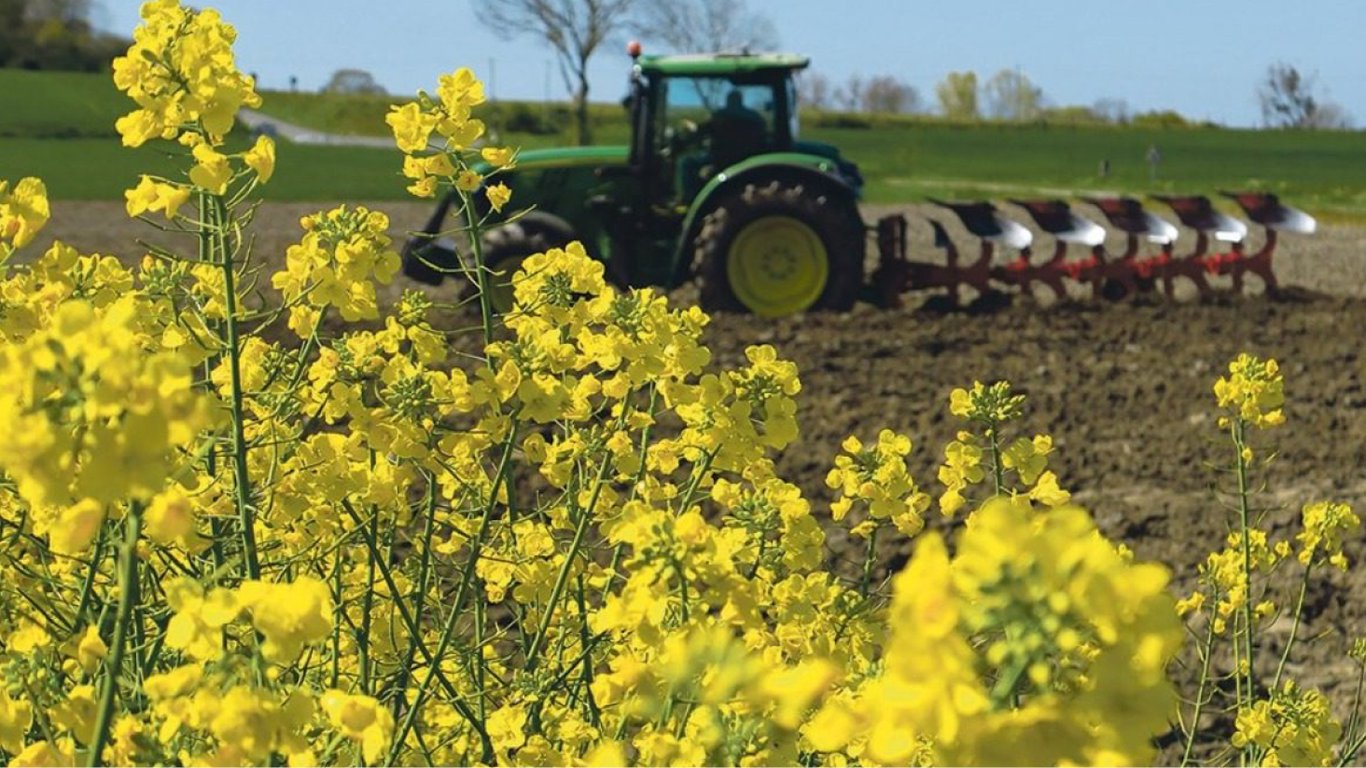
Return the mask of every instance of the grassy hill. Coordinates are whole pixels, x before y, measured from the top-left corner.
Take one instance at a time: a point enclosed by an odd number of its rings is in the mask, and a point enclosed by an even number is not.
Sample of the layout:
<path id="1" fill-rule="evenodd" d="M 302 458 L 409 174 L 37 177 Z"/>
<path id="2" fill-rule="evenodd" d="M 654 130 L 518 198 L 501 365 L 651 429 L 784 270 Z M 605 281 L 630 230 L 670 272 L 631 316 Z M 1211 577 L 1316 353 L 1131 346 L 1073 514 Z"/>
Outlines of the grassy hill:
<path id="1" fill-rule="evenodd" d="M 1220 189 L 1256 188 L 1275 191 L 1294 204 L 1331 219 L 1366 220 L 1366 132 L 1250 131 L 1207 127 L 1079 126 L 999 124 L 954 124 L 930 118 L 804 114 L 802 137 L 831 143 L 860 165 L 867 181 L 866 198 L 873 202 L 911 202 L 928 196 L 1000 199 L 1013 196 L 1069 196 L 1091 192 L 1158 193 L 1210 193 Z M 164 149 L 120 147 L 112 123 L 131 103 L 114 89 L 107 75 L 0 70 L 0 88 L 17 107 L 0 112 L 0 176 L 41 175 L 58 197 L 82 199 L 116 198 L 143 172 L 171 173 L 177 166 Z M 396 151 L 364 148 L 281 144 L 278 175 L 264 191 L 269 199 L 405 199 Z M 379 136 L 389 135 L 383 117 L 400 96 L 351 96 L 265 92 L 262 111 L 283 120 L 332 133 Z M 569 110 L 564 104 L 502 102 L 481 107 L 481 116 L 505 143 L 527 148 L 569 144 Z M 620 104 L 594 104 L 590 114 L 599 143 L 625 143 L 629 132 Z M 1150 179 L 1144 155 L 1155 144 L 1163 155 L 1156 179 Z M 1109 176 L 1098 173 L 1103 160 L 1109 160 Z"/>
<path id="2" fill-rule="evenodd" d="M 868 198 L 881 201 L 906 201 L 932 196 L 996 198 L 1029 195 L 1066 196 L 1092 192 L 1122 192 L 1137 195 L 1156 193 L 1211 193 L 1220 189 L 1257 189 L 1277 192 L 1293 204 L 1330 217 L 1366 217 L 1366 166 L 1357 159 L 1366 155 L 1366 132 L 1253 131 L 1212 128 L 1150 128 L 1095 126 L 981 125 L 967 126 L 928 122 L 914 125 L 861 129 L 815 127 L 803 135 L 834 144 L 859 163 L 869 182 Z M 1157 146 L 1162 157 L 1154 180 L 1144 159 L 1149 146 Z M 1110 175 L 1100 177 L 1101 161 L 1109 160 Z"/>
<path id="3" fill-rule="evenodd" d="M 136 149 L 123 148 L 113 125 L 116 119 L 133 108 L 133 103 L 115 89 L 108 74 L 0 70 L 0 91 L 13 108 L 0 111 L 0 178 L 42 177 L 54 197 L 62 199 L 119 199 L 142 173 L 173 175 L 185 166 L 183 160 L 174 156 L 181 148 L 158 142 Z M 365 148 L 297 145 L 280 141 L 278 172 L 263 190 L 268 200 L 401 199 L 406 195 L 396 152 Z M 229 136 L 229 148 L 242 149 L 250 139 L 244 133 Z"/>
<path id="4" fill-rule="evenodd" d="M 108 74 L 72 72 L 44 72 L 12 69 L 0 69 L 0 92 L 5 95 L 6 109 L 0 111 L 0 139 L 17 137 L 34 138 L 116 137 L 113 124 L 115 118 L 128 110 L 129 101 L 115 89 Z"/>

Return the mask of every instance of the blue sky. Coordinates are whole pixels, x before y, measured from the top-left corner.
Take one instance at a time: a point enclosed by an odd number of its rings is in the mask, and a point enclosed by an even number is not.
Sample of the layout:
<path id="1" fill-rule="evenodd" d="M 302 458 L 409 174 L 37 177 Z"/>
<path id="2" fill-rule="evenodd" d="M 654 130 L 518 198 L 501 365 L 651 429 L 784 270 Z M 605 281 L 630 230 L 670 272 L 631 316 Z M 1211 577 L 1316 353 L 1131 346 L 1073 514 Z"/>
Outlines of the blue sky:
<path id="1" fill-rule="evenodd" d="M 1090 105 L 1103 98 L 1123 99 L 1133 111 L 1171 108 L 1189 117 L 1249 127 L 1261 122 L 1255 91 L 1271 62 L 1284 61 L 1317 78 L 1318 94 L 1342 105 L 1358 128 L 1366 125 L 1366 0 L 1150 0 L 1144 3 L 1091 0 L 749 0 L 751 9 L 770 16 L 786 49 L 811 55 L 814 69 L 839 84 L 852 75 L 893 75 L 915 86 L 930 104 L 934 87 L 949 71 L 974 70 L 982 80 L 1003 68 L 1018 69 L 1042 88 L 1048 103 Z M 499 41 L 476 22 L 472 0 L 218 0 L 212 3 L 239 29 L 239 66 L 257 73 L 264 88 L 284 89 L 295 75 L 301 89 L 316 89 L 339 67 L 368 69 L 392 94 L 407 94 L 434 86 L 437 74 L 467 65 L 492 85 L 494 97 L 523 99 L 564 98 L 564 89 L 546 45 L 531 36 Z M 623 95 L 627 65 L 621 38 L 600 52 L 591 64 L 593 100 L 612 101 Z M 137 1 L 101 0 L 95 20 L 102 26 L 127 33 L 137 24 Z M 640 36 L 647 51 L 652 50 L 649 35 Z"/>

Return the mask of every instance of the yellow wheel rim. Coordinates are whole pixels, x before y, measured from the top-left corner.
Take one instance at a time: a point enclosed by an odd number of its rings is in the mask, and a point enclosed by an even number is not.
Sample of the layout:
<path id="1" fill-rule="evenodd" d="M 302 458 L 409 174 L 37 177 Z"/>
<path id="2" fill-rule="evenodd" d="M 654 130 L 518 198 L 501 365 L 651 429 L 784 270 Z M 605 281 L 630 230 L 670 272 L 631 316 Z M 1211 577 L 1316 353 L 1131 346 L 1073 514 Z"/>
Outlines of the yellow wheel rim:
<path id="1" fill-rule="evenodd" d="M 501 259 L 489 266 L 491 273 L 487 275 L 487 282 L 490 305 L 493 311 L 498 314 L 506 314 L 512 310 L 515 301 L 512 280 L 526 258 L 524 254 Z"/>
<path id="2" fill-rule="evenodd" d="M 776 215 L 758 219 L 742 230 L 731 244 L 727 257 L 726 268 L 729 284 L 737 300 L 755 314 L 772 317 L 786 315 L 802 311 L 813 305 L 824 291 L 829 275 L 829 258 L 821 238 L 810 226 L 793 217 Z"/>

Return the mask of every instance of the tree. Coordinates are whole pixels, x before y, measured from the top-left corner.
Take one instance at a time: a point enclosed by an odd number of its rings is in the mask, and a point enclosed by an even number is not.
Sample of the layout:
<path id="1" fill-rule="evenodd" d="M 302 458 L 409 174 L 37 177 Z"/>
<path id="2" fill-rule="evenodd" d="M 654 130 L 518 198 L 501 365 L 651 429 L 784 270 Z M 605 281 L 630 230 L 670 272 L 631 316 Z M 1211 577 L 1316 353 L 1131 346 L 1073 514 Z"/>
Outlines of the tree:
<path id="1" fill-rule="evenodd" d="M 951 72 L 936 86 L 936 94 L 942 114 L 948 119 L 969 121 L 979 119 L 978 105 L 977 78 L 973 71 Z"/>
<path id="2" fill-rule="evenodd" d="M 679 53 L 774 50 L 778 45 L 779 38 L 773 23 L 764 15 L 749 10 L 745 0 L 644 0 L 633 26 L 648 41 L 658 41 L 670 51 Z"/>
<path id="3" fill-rule="evenodd" d="M 797 81 L 798 98 L 799 104 L 817 110 L 825 110 L 831 106 L 831 86 L 829 80 L 821 73 L 808 70 L 800 74 Z"/>
<path id="4" fill-rule="evenodd" d="M 385 95 L 387 92 L 384 87 L 378 84 L 370 72 L 359 69 L 339 69 L 333 73 L 331 77 L 322 89 L 323 93 L 376 95 Z"/>
<path id="5" fill-rule="evenodd" d="M 1303 77 L 1296 67 L 1278 61 L 1270 66 L 1257 92 L 1265 125 L 1269 127 L 1314 129 L 1321 128 L 1346 128 L 1348 123 L 1345 113 L 1339 105 L 1330 101 L 1320 100 L 1315 94 L 1316 76 Z"/>
<path id="6" fill-rule="evenodd" d="M 912 86 L 890 75 L 882 75 L 871 78 L 864 86 L 861 101 L 862 112 L 879 114 L 905 114 L 919 111 L 919 94 Z"/>
<path id="7" fill-rule="evenodd" d="M 1016 121 L 1033 120 L 1039 115 L 1043 99 L 1042 91 L 1031 82 L 1027 76 L 1017 70 L 1009 69 L 1002 69 L 990 78 L 982 88 L 988 116 L 998 119 Z"/>
<path id="8" fill-rule="evenodd" d="M 30 69 L 89 71 L 108 70 L 114 57 L 126 51 L 129 41 L 118 36 L 96 31 L 91 24 L 92 2 L 88 0 L 0 0 L 0 67 L 20 67 Z"/>
<path id="9" fill-rule="evenodd" d="M 588 97 L 589 93 L 588 64 L 592 56 L 605 41 L 629 23 L 635 0 L 481 0 L 475 5 L 480 22 L 504 40 L 525 34 L 537 35 L 555 50 L 560 72 L 566 88 L 573 95 L 577 140 L 582 145 L 591 142 L 588 114 Z"/>
<path id="10" fill-rule="evenodd" d="M 862 106 L 863 84 L 861 76 L 857 74 L 851 74 L 845 84 L 836 88 L 833 97 L 835 107 L 846 112 L 859 112 Z"/>
<path id="11" fill-rule="evenodd" d="M 1103 98 L 1096 101 L 1091 110 L 1099 120 L 1120 125 L 1127 124 L 1130 120 L 1131 111 L 1127 101 L 1117 98 Z"/>

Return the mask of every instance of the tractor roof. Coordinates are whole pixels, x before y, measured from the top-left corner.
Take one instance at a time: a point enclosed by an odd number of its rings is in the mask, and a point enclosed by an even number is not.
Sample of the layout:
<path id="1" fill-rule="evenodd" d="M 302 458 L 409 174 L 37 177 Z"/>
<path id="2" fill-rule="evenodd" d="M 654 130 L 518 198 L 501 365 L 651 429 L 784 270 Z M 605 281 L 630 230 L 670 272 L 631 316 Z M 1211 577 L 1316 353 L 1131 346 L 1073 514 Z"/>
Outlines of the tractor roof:
<path id="1" fill-rule="evenodd" d="M 778 70 L 799 70 L 808 67 L 810 58 L 794 54 L 778 53 L 750 54 L 745 53 L 713 53 L 709 54 L 661 55 L 642 56 L 637 62 L 642 72 L 672 76 L 717 76 Z"/>

